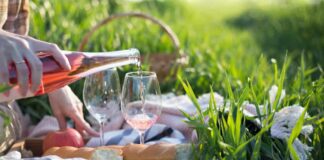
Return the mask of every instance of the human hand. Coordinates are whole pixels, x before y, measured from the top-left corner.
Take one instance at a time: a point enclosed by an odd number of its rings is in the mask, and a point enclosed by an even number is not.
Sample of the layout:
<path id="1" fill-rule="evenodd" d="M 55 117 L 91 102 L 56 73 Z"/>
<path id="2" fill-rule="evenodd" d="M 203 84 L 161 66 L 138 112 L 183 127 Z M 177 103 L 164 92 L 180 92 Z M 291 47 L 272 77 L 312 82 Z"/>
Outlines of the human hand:
<path id="1" fill-rule="evenodd" d="M 78 98 L 67 85 L 65 87 L 49 93 L 48 95 L 52 110 L 54 115 L 57 119 L 59 123 L 60 129 L 64 129 L 67 127 L 65 117 L 69 117 L 70 118 L 75 122 L 76 128 L 79 132 L 84 134 L 84 131 L 89 134 L 93 136 L 99 136 L 99 133 L 92 129 L 88 123 L 84 120 L 83 115 L 83 108 L 82 110 L 83 105 L 81 101 Z"/>
<path id="2" fill-rule="evenodd" d="M 27 36 L 23 36 L 15 34 L 0 30 L 0 84 L 6 84 L 10 85 L 9 68 L 8 70 L 9 65 L 13 64 L 16 68 L 18 81 L 17 82 L 20 89 L 20 93 L 24 96 L 26 96 L 29 87 L 34 94 L 37 91 L 41 83 L 42 73 L 42 64 L 38 57 L 34 54 L 40 52 L 45 52 L 53 56 L 56 61 L 60 64 L 63 69 L 70 70 L 71 68 L 70 64 L 66 57 L 62 54 L 60 49 L 54 44 L 38 40 Z M 30 81 L 30 86 L 28 85 Z"/>

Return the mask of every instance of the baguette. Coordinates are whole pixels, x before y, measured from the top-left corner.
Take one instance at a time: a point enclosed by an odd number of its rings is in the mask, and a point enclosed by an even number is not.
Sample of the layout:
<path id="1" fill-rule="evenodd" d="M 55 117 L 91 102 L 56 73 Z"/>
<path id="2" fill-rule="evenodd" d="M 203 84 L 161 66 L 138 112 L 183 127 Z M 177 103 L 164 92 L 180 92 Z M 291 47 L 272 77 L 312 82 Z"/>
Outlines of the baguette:
<path id="1" fill-rule="evenodd" d="M 122 151 L 120 146 L 106 146 L 95 148 L 86 147 L 78 148 L 69 146 L 65 146 L 63 147 L 53 147 L 47 150 L 43 155 L 44 156 L 52 155 L 56 155 L 60 157 L 65 159 L 68 158 L 75 158 L 77 157 L 87 159 L 100 159 L 98 155 L 98 153 L 94 154 L 95 151 L 99 149 L 102 154 L 105 151 L 110 152 L 110 154 L 115 156 L 116 157 L 121 157 Z M 96 157 L 92 158 L 93 154 Z"/>
<path id="2" fill-rule="evenodd" d="M 177 144 L 179 145 L 173 144 L 162 143 L 158 144 L 150 145 L 132 144 L 126 145 L 123 149 L 123 154 L 124 160 L 188 160 L 192 159 L 192 153 L 191 149 L 192 149 L 190 144 Z"/>
<path id="3" fill-rule="evenodd" d="M 74 158 L 78 157 L 86 159 L 99 160 L 106 160 L 107 158 L 111 160 L 123 160 L 121 159 L 128 160 L 188 160 L 192 159 L 191 150 L 191 144 L 177 144 L 179 145 L 174 144 L 160 143 L 161 144 L 147 145 L 135 144 L 131 144 L 124 146 L 106 146 L 94 148 L 85 147 L 79 148 L 71 147 L 67 146 L 63 147 L 55 147 L 51 148 L 45 152 L 43 156 L 56 155 L 62 158 Z"/>
<path id="4" fill-rule="evenodd" d="M 123 149 L 123 154 L 124 160 L 174 160 L 175 158 L 176 153 L 175 144 L 158 144 L 150 145 L 132 144 L 128 144 L 130 145 L 126 145 Z"/>

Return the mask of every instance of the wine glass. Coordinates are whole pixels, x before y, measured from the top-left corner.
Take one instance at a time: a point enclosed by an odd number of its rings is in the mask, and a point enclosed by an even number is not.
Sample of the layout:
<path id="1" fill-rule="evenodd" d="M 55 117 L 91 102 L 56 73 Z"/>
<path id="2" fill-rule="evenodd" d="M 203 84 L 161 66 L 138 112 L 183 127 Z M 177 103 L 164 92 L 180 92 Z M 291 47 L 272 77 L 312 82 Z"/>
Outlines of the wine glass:
<path id="1" fill-rule="evenodd" d="M 156 74 L 157 73 L 145 71 L 139 72 L 130 72 L 126 74 L 122 89 L 121 108 L 124 117 L 128 124 L 139 132 L 140 138 L 140 143 L 144 145 L 144 137 L 145 131 L 151 127 L 157 120 L 161 113 L 161 94 L 159 84 Z"/>
<path id="2" fill-rule="evenodd" d="M 86 77 L 84 85 L 83 94 L 83 99 L 86 107 L 90 114 L 99 122 L 100 126 L 100 146 L 104 145 L 104 136 L 103 129 L 105 122 L 120 110 L 120 82 L 118 74 L 116 69 L 109 69 L 102 72 L 96 73 Z"/>

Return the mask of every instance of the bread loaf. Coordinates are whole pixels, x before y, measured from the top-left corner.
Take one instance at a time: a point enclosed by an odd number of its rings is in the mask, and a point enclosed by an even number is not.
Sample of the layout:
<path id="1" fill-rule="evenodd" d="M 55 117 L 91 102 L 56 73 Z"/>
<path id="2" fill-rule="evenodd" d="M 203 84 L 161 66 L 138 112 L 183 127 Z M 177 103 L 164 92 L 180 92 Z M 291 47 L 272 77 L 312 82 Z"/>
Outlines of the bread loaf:
<path id="1" fill-rule="evenodd" d="M 96 160 L 107 159 L 108 156 L 110 160 L 122 160 L 120 159 L 129 160 L 188 160 L 192 159 L 191 150 L 191 144 L 182 144 L 178 145 L 174 144 L 160 143 L 161 144 L 147 145 L 135 144 L 131 144 L 124 146 L 106 146 L 94 148 L 85 147 L 81 148 L 69 147 L 68 146 L 64 147 L 55 147 L 51 148 L 44 153 L 44 156 L 51 155 L 56 155 L 62 158 L 73 158 L 77 157 Z"/>
<path id="2" fill-rule="evenodd" d="M 175 158 L 176 153 L 175 144 L 161 144 L 147 145 L 135 144 L 131 144 L 126 146 L 123 148 L 123 156 L 125 160 L 174 160 Z"/>
<path id="3" fill-rule="evenodd" d="M 190 144 L 173 144 L 161 143 L 159 144 L 149 145 L 133 144 L 127 145 L 122 149 L 123 153 L 124 160 L 189 160 L 193 158 L 192 155 L 192 149 Z"/>
<path id="4" fill-rule="evenodd" d="M 77 157 L 87 159 L 92 159 L 92 155 L 95 150 L 97 150 L 97 149 L 102 151 L 105 150 L 109 152 L 113 151 L 115 155 L 120 157 L 122 153 L 121 147 L 119 146 L 107 146 L 95 148 L 84 147 L 80 148 L 66 146 L 64 147 L 53 147 L 47 150 L 43 155 L 44 156 L 52 155 L 56 155 L 62 158 L 75 158 Z"/>

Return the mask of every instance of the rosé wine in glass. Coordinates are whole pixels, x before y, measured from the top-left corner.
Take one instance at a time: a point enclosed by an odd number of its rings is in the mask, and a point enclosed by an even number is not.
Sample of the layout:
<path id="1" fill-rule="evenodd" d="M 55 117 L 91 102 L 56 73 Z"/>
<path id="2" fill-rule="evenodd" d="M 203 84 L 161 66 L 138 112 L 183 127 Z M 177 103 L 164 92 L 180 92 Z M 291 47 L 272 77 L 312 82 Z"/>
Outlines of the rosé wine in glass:
<path id="1" fill-rule="evenodd" d="M 137 72 L 133 72 L 127 73 L 124 81 L 123 86 L 121 100 L 121 108 L 124 117 L 128 124 L 129 124 L 140 133 L 140 143 L 144 145 L 144 135 L 145 131 L 151 127 L 157 120 L 161 113 L 161 94 L 159 85 L 157 77 L 154 72 L 142 71 Z"/>
<path id="2" fill-rule="evenodd" d="M 158 117 L 157 115 L 151 114 L 136 114 L 138 115 L 130 116 L 126 116 L 125 118 L 128 124 L 129 124 L 135 129 L 139 131 L 144 132 L 148 129 L 157 121 Z"/>

